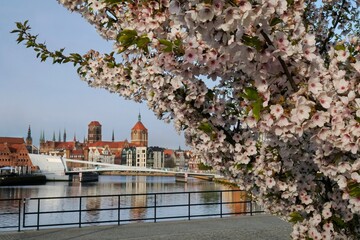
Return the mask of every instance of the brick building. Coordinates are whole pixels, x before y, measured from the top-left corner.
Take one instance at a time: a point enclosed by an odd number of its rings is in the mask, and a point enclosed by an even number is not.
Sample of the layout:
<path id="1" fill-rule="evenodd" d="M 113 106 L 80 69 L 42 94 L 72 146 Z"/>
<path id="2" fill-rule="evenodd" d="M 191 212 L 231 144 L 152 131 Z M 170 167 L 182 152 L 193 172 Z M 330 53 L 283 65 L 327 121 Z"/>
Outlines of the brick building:
<path id="1" fill-rule="evenodd" d="M 141 116 L 139 113 L 138 120 L 138 121 L 131 130 L 131 145 L 137 147 L 148 147 L 148 131 L 141 121 Z"/>
<path id="2" fill-rule="evenodd" d="M 0 137 L 0 167 L 14 167 L 18 172 L 22 173 L 26 173 L 32 171 L 36 169 L 33 165 L 29 157 L 27 148 L 25 142 L 23 138 Z"/>

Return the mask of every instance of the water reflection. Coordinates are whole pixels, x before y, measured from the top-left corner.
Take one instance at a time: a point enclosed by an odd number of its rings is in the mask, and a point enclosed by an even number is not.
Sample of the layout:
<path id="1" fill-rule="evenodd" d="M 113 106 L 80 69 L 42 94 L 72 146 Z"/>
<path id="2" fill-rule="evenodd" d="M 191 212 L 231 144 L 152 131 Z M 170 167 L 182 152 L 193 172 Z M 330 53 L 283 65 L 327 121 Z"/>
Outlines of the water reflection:
<path id="1" fill-rule="evenodd" d="M 237 202 L 232 204 L 227 204 L 228 207 L 231 213 L 233 213 L 242 214 L 247 212 L 247 203 L 244 201 L 247 201 L 247 194 L 244 192 L 223 192 L 222 194 L 223 202 Z"/>
<path id="2" fill-rule="evenodd" d="M 189 179 L 188 183 L 176 183 L 174 177 L 136 176 L 100 176 L 99 181 L 95 183 L 49 182 L 44 185 L 0 187 L 0 199 L 48 197 L 76 196 L 118 195 L 119 194 L 139 194 L 167 192 L 204 191 L 221 190 L 228 189 L 221 184 L 195 179 Z M 117 220 L 120 213 L 122 219 L 133 219 L 154 218 L 154 208 L 144 208 L 154 206 L 154 195 L 138 195 L 133 196 L 121 197 L 120 204 L 123 209 L 119 212 L 116 210 L 119 203 L 118 197 L 106 197 L 102 198 L 94 197 L 82 197 L 81 207 L 83 211 L 81 215 L 81 221 L 90 223 L 106 220 Z M 245 201 L 246 197 L 245 193 L 224 192 L 222 196 L 218 193 L 214 192 L 208 193 L 190 193 L 190 203 L 204 203 L 208 205 L 195 206 L 191 208 L 191 214 L 197 215 L 212 214 L 219 214 L 221 210 L 219 206 L 211 203 L 219 203 L 221 197 L 224 202 L 229 202 L 234 201 L 238 202 Z M 68 199 L 42 200 L 41 207 L 41 211 L 50 211 L 75 210 L 79 208 L 79 198 Z M 78 213 L 72 213 L 62 215 L 50 214 L 41 216 L 40 223 L 46 224 L 46 223 L 77 222 L 79 217 Z M 176 204 L 187 204 L 189 200 L 188 194 L 179 194 L 174 195 L 159 195 L 156 200 L 157 206 Z M 187 215 L 188 211 L 187 207 L 179 207 L 175 208 L 158 208 L 156 213 L 158 217 L 176 215 Z M 244 202 L 234 204 L 223 204 L 223 213 L 239 213 L 247 211 L 247 206 Z M 4 205 L 0 203 L 0 211 L 11 208 L 17 210 L 18 206 L 18 202 L 13 201 Z M 28 200 L 26 207 L 27 211 L 36 209 L 38 202 Z M 102 211 L 97 211 L 101 208 L 113 209 L 114 210 Z M 3 220 L 0 216 L 0 225 Z M 29 218 L 29 221 L 34 219 Z"/>

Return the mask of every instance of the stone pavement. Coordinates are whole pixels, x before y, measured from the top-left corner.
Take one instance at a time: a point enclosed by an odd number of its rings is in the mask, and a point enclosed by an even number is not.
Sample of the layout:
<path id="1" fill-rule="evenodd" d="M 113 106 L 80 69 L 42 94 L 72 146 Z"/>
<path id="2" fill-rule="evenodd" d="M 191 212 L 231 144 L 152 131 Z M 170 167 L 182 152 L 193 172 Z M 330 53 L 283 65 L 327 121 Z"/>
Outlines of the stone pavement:
<path id="1" fill-rule="evenodd" d="M 0 232 L 0 240 L 44 240 L 48 239 L 53 240 L 116 240 L 120 239 L 143 240 L 238 240 L 290 240 L 291 225 L 288 223 L 276 217 L 268 215 L 255 215 L 253 216 L 239 216 L 233 217 L 215 218 L 174 221 L 164 221 L 156 223 L 137 223 L 117 225 L 90 226 L 79 228 L 66 228 L 46 229 L 38 231 L 34 230 L 27 230 L 19 232 Z"/>

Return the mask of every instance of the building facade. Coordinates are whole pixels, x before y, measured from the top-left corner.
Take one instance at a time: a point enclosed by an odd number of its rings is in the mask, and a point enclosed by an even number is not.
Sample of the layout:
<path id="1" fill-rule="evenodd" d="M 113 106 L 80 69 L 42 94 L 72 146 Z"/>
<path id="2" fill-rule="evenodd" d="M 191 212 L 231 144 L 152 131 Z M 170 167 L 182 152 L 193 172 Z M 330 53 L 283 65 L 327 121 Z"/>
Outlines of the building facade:
<path id="1" fill-rule="evenodd" d="M 102 163 L 114 164 L 115 156 L 111 151 L 108 145 L 104 147 L 90 147 L 89 150 L 88 157 L 88 161 Z"/>
<path id="2" fill-rule="evenodd" d="M 28 150 L 27 150 L 25 142 L 23 138 L 0 137 L 0 167 L 13 167 L 17 172 L 22 173 L 28 173 L 32 171 L 36 170 L 36 167 L 32 163 L 28 154 Z"/>
<path id="3" fill-rule="evenodd" d="M 147 150 L 147 160 L 146 164 L 147 168 L 161 169 L 164 168 L 164 149 L 159 147 L 149 147 Z"/>

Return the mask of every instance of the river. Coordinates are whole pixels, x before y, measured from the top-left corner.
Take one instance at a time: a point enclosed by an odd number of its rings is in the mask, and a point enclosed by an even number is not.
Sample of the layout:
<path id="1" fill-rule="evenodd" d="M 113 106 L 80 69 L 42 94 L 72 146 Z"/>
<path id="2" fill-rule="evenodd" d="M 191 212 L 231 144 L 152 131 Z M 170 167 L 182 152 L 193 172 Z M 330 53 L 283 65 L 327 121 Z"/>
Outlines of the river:
<path id="1" fill-rule="evenodd" d="M 101 175 L 98 182 L 83 183 L 75 182 L 48 182 L 44 185 L 20 186 L 16 186 L 0 187 L 0 198 L 4 199 L 52 197 L 86 196 L 105 195 L 134 194 L 174 192 L 183 192 L 225 190 L 229 188 L 223 184 L 191 178 L 185 183 L 175 182 L 175 177 L 153 176 L 113 176 Z M 130 208 L 121 211 L 122 218 L 127 219 L 136 219 L 151 218 L 154 214 L 152 208 L 145 208 L 154 204 L 154 199 L 145 195 L 132 195 L 121 199 L 121 206 Z M 191 202 L 201 203 L 207 203 L 218 202 L 221 197 L 223 202 L 240 201 L 244 199 L 245 195 L 238 192 L 234 193 L 230 192 L 221 194 L 214 192 L 191 194 Z M 78 200 L 72 199 L 59 199 L 53 200 L 41 201 L 41 211 L 61 211 L 75 208 L 79 206 Z M 84 198 L 82 209 L 89 209 L 106 208 L 117 204 L 116 199 L 110 197 L 104 198 Z M 83 213 L 83 222 L 91 222 L 102 221 L 102 219 L 116 219 L 116 215 L 114 212 L 91 211 Z M 186 204 L 188 200 L 188 196 L 185 194 L 181 195 L 167 195 L 156 200 L 158 205 L 163 205 Z M 192 214 L 202 215 L 205 214 L 215 214 L 219 212 L 219 206 L 210 204 L 197 206 L 192 209 Z M 171 209 L 168 208 L 158 209 L 157 213 L 157 217 L 187 214 L 187 207 L 176 207 Z M 245 212 L 248 208 L 248 204 L 238 203 L 236 204 L 225 204 L 222 209 L 223 213 Z M 52 224 L 66 222 L 66 220 L 75 217 L 74 213 L 69 213 L 53 219 L 49 216 L 45 216 L 40 220 L 40 224 L 48 223 Z M 17 207 L 16 203 L 11 204 L 0 202 L 0 213 Z M 26 207 L 28 211 L 37 207 L 37 202 L 28 203 Z M 36 222 L 36 216 L 27 216 L 26 222 Z M 12 218 L 0 216 L 2 222 L 14 221 Z"/>

